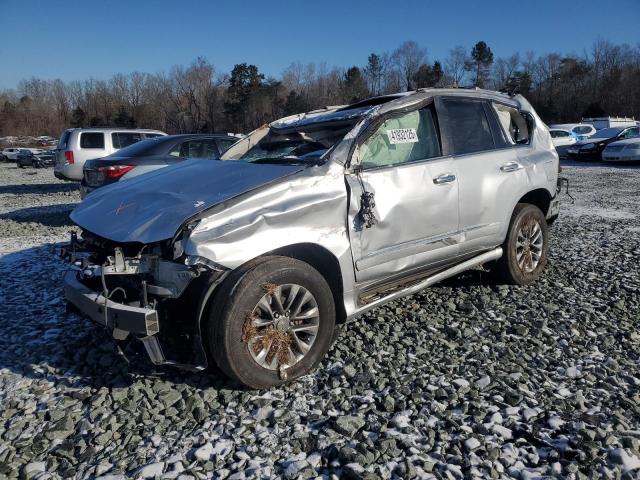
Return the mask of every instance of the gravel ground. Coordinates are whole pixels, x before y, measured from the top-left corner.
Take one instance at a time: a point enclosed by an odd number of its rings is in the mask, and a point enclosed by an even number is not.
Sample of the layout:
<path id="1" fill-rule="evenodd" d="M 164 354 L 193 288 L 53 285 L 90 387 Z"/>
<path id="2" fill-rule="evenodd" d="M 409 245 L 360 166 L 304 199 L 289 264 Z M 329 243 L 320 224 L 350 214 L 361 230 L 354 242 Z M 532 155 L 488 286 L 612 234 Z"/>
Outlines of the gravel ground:
<path id="1" fill-rule="evenodd" d="M 79 199 L 75 186 L 54 180 L 51 170 L 22 170 L 2 163 L 0 175 L 0 476 L 30 478 L 270 478 L 344 477 L 349 478 L 539 478 L 545 476 L 579 478 L 638 478 L 640 467 L 640 187 L 640 167 L 566 166 L 576 204 L 564 203 L 560 219 L 552 226 L 550 266 L 541 280 L 527 288 L 491 285 L 480 272 L 471 272 L 422 293 L 381 307 L 346 325 L 319 370 L 292 385 L 264 392 L 242 391 L 216 374 L 197 375 L 169 369 L 153 369 L 144 361 L 126 364 L 103 331 L 76 315 L 66 313 L 59 286 L 64 267 L 53 255 L 53 243 L 65 239 L 71 227 L 66 215 Z"/>

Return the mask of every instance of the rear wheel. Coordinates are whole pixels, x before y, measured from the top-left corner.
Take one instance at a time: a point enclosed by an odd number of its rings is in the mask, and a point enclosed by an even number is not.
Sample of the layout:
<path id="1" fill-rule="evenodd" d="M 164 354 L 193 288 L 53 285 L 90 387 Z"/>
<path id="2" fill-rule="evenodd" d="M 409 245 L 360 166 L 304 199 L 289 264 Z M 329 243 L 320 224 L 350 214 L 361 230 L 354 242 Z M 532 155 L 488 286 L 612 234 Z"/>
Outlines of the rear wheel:
<path id="1" fill-rule="evenodd" d="M 536 206 L 529 204 L 518 204 L 514 210 L 510 223 L 507 237 L 503 246 L 503 255 L 497 262 L 497 275 L 505 282 L 517 285 L 526 285 L 531 283 L 539 277 L 547 264 L 548 246 L 548 226 L 542 211 Z"/>
<path id="2" fill-rule="evenodd" d="M 311 371 L 323 358 L 330 346 L 335 325 L 335 307 L 332 293 L 324 277 L 308 264 L 291 258 L 272 256 L 250 262 L 231 274 L 222 284 L 212 303 L 205 326 L 206 344 L 211 355 L 220 369 L 230 377 L 252 388 L 266 388 L 290 381 Z"/>

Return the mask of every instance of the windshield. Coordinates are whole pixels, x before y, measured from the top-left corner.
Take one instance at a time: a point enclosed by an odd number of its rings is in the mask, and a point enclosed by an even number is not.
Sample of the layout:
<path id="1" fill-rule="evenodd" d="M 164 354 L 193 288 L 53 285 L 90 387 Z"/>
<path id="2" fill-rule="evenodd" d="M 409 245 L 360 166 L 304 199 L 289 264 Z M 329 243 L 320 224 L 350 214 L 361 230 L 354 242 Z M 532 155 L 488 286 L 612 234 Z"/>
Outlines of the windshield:
<path id="1" fill-rule="evenodd" d="M 321 128 L 314 128 L 308 131 L 295 130 L 282 133 L 276 129 L 270 128 L 266 131 L 257 131 L 234 146 L 221 157 L 225 160 L 237 160 L 252 163 L 295 163 L 318 164 L 324 161 L 324 154 L 342 139 L 347 132 L 351 129 L 351 125 L 345 126 L 328 125 Z M 240 149 L 235 146 L 242 142 L 246 144 L 246 148 Z"/>
<path id="2" fill-rule="evenodd" d="M 239 158 L 239 160 L 256 163 L 270 163 L 277 160 L 286 161 L 300 160 L 307 161 L 321 157 L 328 149 L 326 146 L 318 142 L 292 138 L 265 138 Z"/>
<path id="3" fill-rule="evenodd" d="M 607 128 L 597 131 L 591 138 L 591 139 L 598 138 L 611 138 L 616 136 L 624 130 L 624 128 L 617 128 L 613 127 L 615 128 Z"/>

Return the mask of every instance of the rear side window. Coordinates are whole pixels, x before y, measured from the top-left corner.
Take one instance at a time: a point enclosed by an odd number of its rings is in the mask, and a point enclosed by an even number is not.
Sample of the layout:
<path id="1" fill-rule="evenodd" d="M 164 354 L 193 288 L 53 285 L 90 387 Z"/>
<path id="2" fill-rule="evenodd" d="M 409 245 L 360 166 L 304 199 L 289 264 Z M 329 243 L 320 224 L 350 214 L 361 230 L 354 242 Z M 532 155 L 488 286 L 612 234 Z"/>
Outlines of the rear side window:
<path id="1" fill-rule="evenodd" d="M 135 143 L 143 139 L 141 133 L 127 132 L 116 132 L 112 134 L 112 143 L 114 148 L 119 149 L 126 147 Z"/>
<path id="2" fill-rule="evenodd" d="M 203 140 L 191 140 L 183 142 L 175 146 L 170 150 L 169 155 L 184 158 L 192 158 L 211 159 L 218 158 L 218 153 L 217 148 L 213 139 L 205 139 Z"/>
<path id="3" fill-rule="evenodd" d="M 634 138 L 639 136 L 639 131 L 640 129 L 637 127 L 633 127 L 635 128 L 630 128 L 623 132 L 624 133 L 620 137 L 626 139 L 630 138 Z"/>
<path id="4" fill-rule="evenodd" d="M 495 144 L 484 108 L 484 102 L 462 99 L 443 99 L 443 104 L 446 114 L 447 129 L 449 133 L 449 143 L 453 151 L 453 154 L 458 155 L 490 150 L 495 148 Z"/>
<path id="5" fill-rule="evenodd" d="M 104 133 L 92 132 L 85 132 L 81 133 L 80 140 L 80 147 L 84 149 L 104 149 L 105 144 Z"/>
<path id="6" fill-rule="evenodd" d="M 376 131 L 364 141 L 360 147 L 360 163 L 364 169 L 395 165 L 441 156 L 441 152 L 433 109 L 429 107 L 386 119 Z"/>
<path id="7" fill-rule="evenodd" d="M 526 118 L 515 108 L 505 105 L 497 103 L 492 103 L 494 110 L 496 113 L 506 139 L 511 144 L 528 144 L 530 139 L 529 129 Z"/>

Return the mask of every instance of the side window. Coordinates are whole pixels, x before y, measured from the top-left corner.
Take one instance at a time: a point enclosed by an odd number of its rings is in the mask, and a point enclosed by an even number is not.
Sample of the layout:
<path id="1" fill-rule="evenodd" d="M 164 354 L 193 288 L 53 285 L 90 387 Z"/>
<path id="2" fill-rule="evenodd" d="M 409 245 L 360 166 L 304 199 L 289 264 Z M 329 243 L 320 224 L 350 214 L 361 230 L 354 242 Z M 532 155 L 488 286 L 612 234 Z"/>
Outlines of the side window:
<path id="1" fill-rule="evenodd" d="M 146 133 L 144 134 L 145 138 L 154 138 L 162 136 L 163 135 L 152 133 Z"/>
<path id="2" fill-rule="evenodd" d="M 218 156 L 217 148 L 214 139 L 208 139 L 204 140 L 189 140 L 175 146 L 169 151 L 169 155 L 184 158 L 217 158 Z"/>
<path id="3" fill-rule="evenodd" d="M 105 149 L 105 144 L 104 133 L 92 132 L 82 132 L 80 138 L 80 147 L 84 149 Z"/>
<path id="4" fill-rule="evenodd" d="M 458 155 L 495 149 L 495 145 L 494 141 L 484 107 L 484 102 L 471 100 L 444 98 L 442 102 L 446 115 L 444 120 L 447 122 L 448 140 L 450 146 L 453 154 Z"/>
<path id="5" fill-rule="evenodd" d="M 512 107 L 497 103 L 492 103 L 494 110 L 498 116 L 499 122 L 506 136 L 507 141 L 512 144 L 528 144 L 530 139 L 529 136 L 529 129 L 526 118 L 516 109 Z"/>
<path id="6" fill-rule="evenodd" d="M 126 132 L 117 132 L 112 134 L 112 143 L 114 148 L 119 149 L 126 147 L 135 143 L 143 139 L 140 133 Z"/>
<path id="7" fill-rule="evenodd" d="M 203 140 L 204 154 L 202 158 L 212 159 L 216 159 L 219 157 L 218 148 L 215 140 L 213 139 Z"/>
<path id="8" fill-rule="evenodd" d="M 579 127 L 574 127 L 573 131 L 577 134 L 580 135 L 588 134 L 591 133 L 591 128 L 587 126 L 577 126 Z"/>
<path id="9" fill-rule="evenodd" d="M 441 156 L 441 151 L 435 119 L 433 108 L 429 107 L 386 119 L 379 128 L 360 145 L 360 162 L 363 168 L 371 168 L 394 165 Z"/>

